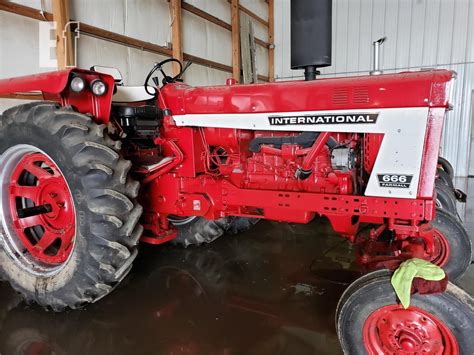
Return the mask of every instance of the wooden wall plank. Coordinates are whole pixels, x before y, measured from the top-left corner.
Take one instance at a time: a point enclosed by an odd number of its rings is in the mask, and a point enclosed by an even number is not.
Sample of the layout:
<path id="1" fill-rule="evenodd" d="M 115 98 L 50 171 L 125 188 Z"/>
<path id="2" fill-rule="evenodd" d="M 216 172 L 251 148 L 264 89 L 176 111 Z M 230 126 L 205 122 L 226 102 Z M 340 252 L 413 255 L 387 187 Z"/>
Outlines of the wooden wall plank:
<path id="1" fill-rule="evenodd" d="M 68 4 L 69 0 L 52 0 L 53 21 L 57 22 L 56 23 L 56 53 L 57 57 L 58 69 L 63 69 L 69 66 L 74 65 L 73 60 L 71 37 L 70 29 L 68 24 L 70 16 L 69 15 L 69 8 Z"/>
<path id="2" fill-rule="evenodd" d="M 273 82 L 275 78 L 275 61 L 274 54 L 275 50 L 274 39 L 274 34 L 275 30 L 274 23 L 274 0 L 268 0 L 268 38 L 269 42 L 268 53 L 268 77 L 270 82 Z"/>
<path id="3" fill-rule="evenodd" d="M 172 57 L 181 61 L 183 60 L 182 31 L 181 6 L 181 0 L 171 0 L 170 5 L 170 14 L 172 25 Z M 173 73 L 175 76 L 179 74 L 180 70 L 178 63 L 173 63 Z"/>
<path id="4" fill-rule="evenodd" d="M 240 81 L 240 35 L 239 37 L 240 31 L 240 23 L 239 18 L 240 20 L 239 5 L 239 0 L 231 0 L 231 15 L 232 37 L 232 61 L 233 77 L 238 84 Z"/>

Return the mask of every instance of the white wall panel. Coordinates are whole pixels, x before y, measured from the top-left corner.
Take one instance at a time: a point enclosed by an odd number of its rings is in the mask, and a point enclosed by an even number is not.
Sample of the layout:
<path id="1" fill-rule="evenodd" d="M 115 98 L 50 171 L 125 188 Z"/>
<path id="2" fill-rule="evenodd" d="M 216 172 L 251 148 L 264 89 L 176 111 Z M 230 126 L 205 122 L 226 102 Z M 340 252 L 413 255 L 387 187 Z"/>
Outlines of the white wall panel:
<path id="1" fill-rule="evenodd" d="M 42 1 L 40 0 L 16 0 L 13 2 L 23 5 L 42 10 L 41 9 L 41 5 Z M 52 0 L 44 0 L 43 2 L 44 6 L 43 11 L 51 12 L 52 6 Z"/>
<path id="2" fill-rule="evenodd" d="M 213 70 L 212 69 L 196 65 L 193 64 L 187 71 L 184 77 L 186 83 L 192 86 L 197 86 L 220 85 L 225 85 L 226 79 L 232 77 L 232 74 L 221 71 Z"/>
<path id="3" fill-rule="evenodd" d="M 170 18 L 169 5 L 168 0 L 125 0 L 125 7 L 124 34 L 131 37 L 140 39 L 144 41 L 164 46 L 171 41 L 171 23 L 173 19 Z"/>
<path id="4" fill-rule="evenodd" d="M 223 29 L 220 27 L 208 21 L 188 12 L 184 11 L 182 15 L 183 27 L 183 50 L 187 53 L 228 65 L 232 65 L 232 55 L 231 32 Z"/>
<path id="5" fill-rule="evenodd" d="M 207 12 L 220 19 L 230 24 L 231 20 L 231 13 L 230 4 L 225 0 L 183 0 L 192 5 L 201 9 L 206 12 Z"/>
<path id="6" fill-rule="evenodd" d="M 455 83 L 453 100 L 455 108 L 447 117 L 442 144 L 442 154 L 452 162 L 455 167 L 457 175 L 464 176 L 468 174 L 471 125 L 471 103 L 474 86 L 474 0 L 333 0 L 333 66 L 321 70 L 324 76 L 366 75 L 371 69 L 371 42 L 383 36 L 388 38 L 382 49 L 382 66 L 386 72 L 395 72 L 425 68 L 449 68 L 458 72 L 458 78 Z M 276 74 L 281 80 L 302 79 L 302 71 L 290 71 L 290 0 L 276 0 L 276 18 L 283 21 L 276 26 L 275 40 L 276 44 Z"/>
<path id="7" fill-rule="evenodd" d="M 128 52 L 127 47 L 114 43 L 87 36 L 81 36 L 78 41 L 78 50 L 79 54 L 78 59 L 78 66 L 87 69 L 94 65 L 100 65 L 114 67 L 120 70 L 126 83 L 130 82 L 128 63 Z"/>
<path id="8" fill-rule="evenodd" d="M 95 0 L 77 0 L 75 1 L 71 1 L 70 12 L 71 18 L 106 30 L 121 34 L 125 34 L 125 29 L 127 20 L 126 5 L 126 0 L 103 0 L 99 1 Z"/>
<path id="9" fill-rule="evenodd" d="M 38 21 L 5 12 L 0 12 L 0 78 L 25 75 L 54 70 L 51 68 L 39 68 L 39 45 L 38 43 L 39 31 Z M 20 100 L 0 99 L 0 113 L 6 109 L 29 101 Z"/>
<path id="10" fill-rule="evenodd" d="M 264 0 L 240 0 L 240 4 L 260 17 L 265 20 L 268 20 L 268 9 L 267 5 Z M 214 0 L 217 1 L 227 1 L 225 0 Z"/>
<path id="11" fill-rule="evenodd" d="M 257 67 L 257 73 L 260 75 L 268 76 L 268 50 L 258 45 L 256 45 L 256 49 Z"/>

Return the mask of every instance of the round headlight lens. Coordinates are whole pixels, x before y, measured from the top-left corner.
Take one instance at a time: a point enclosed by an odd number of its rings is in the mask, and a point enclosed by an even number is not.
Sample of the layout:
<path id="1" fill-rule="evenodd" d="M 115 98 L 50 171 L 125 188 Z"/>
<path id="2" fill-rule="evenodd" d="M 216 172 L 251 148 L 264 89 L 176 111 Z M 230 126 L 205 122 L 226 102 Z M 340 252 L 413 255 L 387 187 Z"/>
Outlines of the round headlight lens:
<path id="1" fill-rule="evenodd" d="M 72 79 L 70 83 L 70 88 L 73 92 L 78 93 L 80 93 L 85 87 L 85 80 L 80 77 L 77 76 L 73 78 Z"/>
<path id="2" fill-rule="evenodd" d="M 94 95 L 96 96 L 100 96 L 104 95 L 107 91 L 107 86 L 102 80 L 96 79 L 98 80 L 94 80 L 91 84 L 91 89 Z"/>

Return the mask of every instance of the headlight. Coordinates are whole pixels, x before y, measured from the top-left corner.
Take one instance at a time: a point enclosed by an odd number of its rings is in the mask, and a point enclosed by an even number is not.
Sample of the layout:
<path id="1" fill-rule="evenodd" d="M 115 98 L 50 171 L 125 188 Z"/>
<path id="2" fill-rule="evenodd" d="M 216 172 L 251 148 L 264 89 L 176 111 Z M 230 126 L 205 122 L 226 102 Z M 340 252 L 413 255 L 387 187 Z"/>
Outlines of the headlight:
<path id="1" fill-rule="evenodd" d="M 91 90 L 95 96 L 100 96 L 104 95 L 107 91 L 107 86 L 102 80 L 98 79 L 95 79 L 91 84 Z"/>
<path id="2" fill-rule="evenodd" d="M 73 77 L 70 83 L 70 88 L 73 92 L 78 93 L 80 93 L 85 87 L 85 80 L 78 76 L 74 76 L 76 77 Z"/>

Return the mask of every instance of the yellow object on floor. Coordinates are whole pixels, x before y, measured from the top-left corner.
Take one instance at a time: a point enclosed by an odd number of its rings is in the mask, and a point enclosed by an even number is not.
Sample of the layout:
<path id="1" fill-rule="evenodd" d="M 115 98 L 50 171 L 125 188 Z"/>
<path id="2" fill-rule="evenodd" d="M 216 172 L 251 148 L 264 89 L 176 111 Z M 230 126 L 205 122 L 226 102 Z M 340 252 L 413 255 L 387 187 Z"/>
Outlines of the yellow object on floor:
<path id="1" fill-rule="evenodd" d="M 409 307 L 410 301 L 412 282 L 415 277 L 421 278 L 430 281 L 439 281 L 445 278 L 445 273 L 443 269 L 436 265 L 424 260 L 416 258 L 413 258 L 402 263 L 392 276 L 391 283 L 402 305 L 405 309 Z"/>

